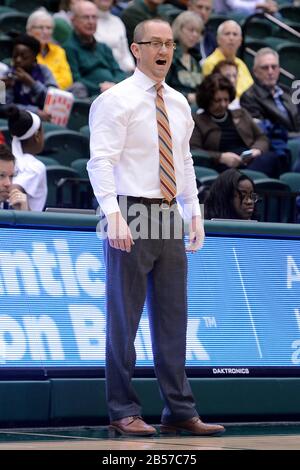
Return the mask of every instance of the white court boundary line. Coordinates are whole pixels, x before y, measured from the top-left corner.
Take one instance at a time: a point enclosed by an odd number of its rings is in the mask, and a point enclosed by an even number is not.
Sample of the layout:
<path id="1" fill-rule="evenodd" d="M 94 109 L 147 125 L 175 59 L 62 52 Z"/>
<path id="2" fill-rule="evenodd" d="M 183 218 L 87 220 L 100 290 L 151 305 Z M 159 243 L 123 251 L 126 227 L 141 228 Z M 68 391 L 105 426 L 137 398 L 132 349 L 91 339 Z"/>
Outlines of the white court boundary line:
<path id="1" fill-rule="evenodd" d="M 245 299 L 249 316 L 250 318 L 251 324 L 257 347 L 260 358 L 262 358 L 263 357 L 260 345 L 259 339 L 257 334 L 255 325 L 250 305 L 247 294 L 242 275 L 235 247 L 232 247 L 233 251 L 240 279 Z"/>

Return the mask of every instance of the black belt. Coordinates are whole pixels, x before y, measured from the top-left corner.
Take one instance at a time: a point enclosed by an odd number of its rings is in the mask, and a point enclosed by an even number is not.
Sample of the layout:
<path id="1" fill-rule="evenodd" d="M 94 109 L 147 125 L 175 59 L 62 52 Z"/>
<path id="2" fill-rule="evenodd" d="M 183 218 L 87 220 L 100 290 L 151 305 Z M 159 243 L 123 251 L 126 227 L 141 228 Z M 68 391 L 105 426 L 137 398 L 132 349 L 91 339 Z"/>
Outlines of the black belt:
<path id="1" fill-rule="evenodd" d="M 142 204 L 147 205 L 157 205 L 162 206 L 168 208 L 177 203 L 176 198 L 174 198 L 170 201 L 164 198 L 147 198 L 143 197 L 127 196 L 118 196 L 118 200 L 123 197 L 127 199 L 128 201 Z"/>

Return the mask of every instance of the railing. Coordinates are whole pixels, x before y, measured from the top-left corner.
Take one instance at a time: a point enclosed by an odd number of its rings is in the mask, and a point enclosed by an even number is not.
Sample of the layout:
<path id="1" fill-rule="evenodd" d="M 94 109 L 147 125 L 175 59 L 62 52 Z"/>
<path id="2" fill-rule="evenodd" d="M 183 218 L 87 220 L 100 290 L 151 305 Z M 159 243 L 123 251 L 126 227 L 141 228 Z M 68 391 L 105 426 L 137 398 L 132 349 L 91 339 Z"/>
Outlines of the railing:
<path id="1" fill-rule="evenodd" d="M 241 56 L 244 60 L 244 54 L 246 52 L 254 57 L 256 55 L 256 51 L 245 45 L 245 39 L 247 32 L 248 25 L 253 21 L 251 20 L 259 18 L 265 19 L 274 24 L 280 28 L 286 31 L 290 34 L 299 39 L 300 39 L 300 32 L 296 30 L 282 21 L 276 17 L 268 13 L 264 13 L 255 13 L 248 16 L 244 23 L 242 27 L 243 41 L 241 47 Z M 292 81 L 296 79 L 295 75 L 284 69 L 280 66 L 280 73 L 284 76 Z"/>

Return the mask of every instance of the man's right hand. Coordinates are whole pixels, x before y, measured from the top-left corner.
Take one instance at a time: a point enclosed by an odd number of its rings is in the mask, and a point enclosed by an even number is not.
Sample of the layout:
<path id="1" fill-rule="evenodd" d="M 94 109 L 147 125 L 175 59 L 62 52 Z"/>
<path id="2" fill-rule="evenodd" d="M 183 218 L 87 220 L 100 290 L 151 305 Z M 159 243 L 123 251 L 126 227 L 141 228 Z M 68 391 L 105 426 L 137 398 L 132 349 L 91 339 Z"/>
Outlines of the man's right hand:
<path id="1" fill-rule="evenodd" d="M 120 211 L 107 215 L 108 228 L 107 233 L 109 241 L 111 247 L 122 250 L 123 251 L 130 252 L 133 244 L 134 246 L 134 242 L 129 228 Z"/>
<path id="2" fill-rule="evenodd" d="M 11 207 L 15 210 L 21 210 L 25 211 L 29 210 L 28 206 L 27 195 L 15 187 L 13 187 L 10 192 L 8 202 Z"/>

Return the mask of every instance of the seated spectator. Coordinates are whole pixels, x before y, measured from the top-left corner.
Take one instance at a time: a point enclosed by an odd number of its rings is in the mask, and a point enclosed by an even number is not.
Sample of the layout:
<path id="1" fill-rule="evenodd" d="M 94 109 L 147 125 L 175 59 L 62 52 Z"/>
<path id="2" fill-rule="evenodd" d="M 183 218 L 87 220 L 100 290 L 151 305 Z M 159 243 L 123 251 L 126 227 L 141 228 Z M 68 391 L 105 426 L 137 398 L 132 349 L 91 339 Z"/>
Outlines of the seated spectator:
<path id="1" fill-rule="evenodd" d="M 98 10 L 95 4 L 89 1 L 83 0 L 79 0 L 74 7 L 74 15 L 72 19 L 74 30 L 71 37 L 67 42 L 65 46 L 74 81 L 79 82 L 85 87 L 87 96 L 92 96 L 104 91 L 126 78 L 126 74 L 122 71 L 113 56 L 111 49 L 104 44 L 97 42 L 94 37 L 97 28 Z"/>
<path id="2" fill-rule="evenodd" d="M 12 136 L 12 152 L 16 159 L 16 165 L 17 173 L 13 180 L 13 184 L 21 191 L 27 194 L 28 204 L 30 210 L 35 211 L 43 211 L 47 196 L 47 187 L 46 166 L 34 156 L 38 154 L 43 150 L 44 142 L 44 135 L 41 121 L 38 115 L 24 110 L 17 110 L 16 114 L 9 117 L 8 124 L 9 130 Z"/>
<path id="3" fill-rule="evenodd" d="M 222 2 L 217 0 L 216 4 L 216 13 L 222 13 L 229 14 L 229 17 L 231 12 L 243 14 L 246 16 L 253 14 L 260 11 L 265 12 L 271 14 L 277 13 L 278 9 L 278 5 L 276 1 L 272 0 L 222 0 Z"/>
<path id="4" fill-rule="evenodd" d="M 159 10 L 159 6 L 164 3 L 165 0 L 135 0 L 122 12 L 121 19 L 125 25 L 127 34 L 128 43 L 130 46 L 133 41 L 134 30 L 138 23 L 148 19 L 160 18 L 165 19 Z"/>
<path id="5" fill-rule="evenodd" d="M 198 88 L 196 97 L 198 106 L 204 110 L 204 112 L 194 114 L 195 127 L 191 139 L 191 149 L 203 149 L 208 152 L 217 170 L 222 171 L 229 168 L 245 167 L 266 173 L 269 177 L 278 177 L 282 169 L 280 160 L 275 153 L 268 152 L 269 145 L 267 137 L 260 130 L 246 110 L 242 109 L 228 110 L 229 104 L 235 97 L 235 90 L 227 78 L 219 74 L 211 74 L 205 78 Z M 251 150 L 251 154 L 241 156 L 242 153 Z"/>
<path id="6" fill-rule="evenodd" d="M 59 7 L 59 11 L 55 13 L 54 12 L 53 19 L 58 18 L 62 19 L 67 22 L 71 27 L 72 25 L 73 8 L 79 0 L 60 0 Z"/>
<path id="7" fill-rule="evenodd" d="M 198 61 L 203 60 L 207 57 L 213 53 L 217 46 L 216 38 L 214 32 L 207 26 L 212 10 L 213 0 L 188 0 L 188 10 L 199 16 L 202 20 L 204 24 L 204 29 L 201 40 L 194 46 L 191 52 Z"/>
<path id="8" fill-rule="evenodd" d="M 233 61 L 237 64 L 238 70 L 238 74 L 236 92 L 237 97 L 239 98 L 243 92 L 247 90 L 253 83 L 252 77 L 245 63 L 237 57 L 237 53 L 242 41 L 242 34 L 240 25 L 231 19 L 220 24 L 217 31 L 217 36 L 218 48 L 202 63 L 202 69 L 204 76 L 209 75 L 217 63 L 225 59 Z"/>
<path id="9" fill-rule="evenodd" d="M 239 171 L 233 168 L 225 171 L 218 176 L 211 186 L 207 196 L 204 202 L 204 207 L 205 219 L 234 219 L 247 220 L 256 219 L 255 208 L 255 204 L 258 200 L 258 196 L 255 192 L 255 187 L 253 182 L 250 178 Z"/>
<path id="10" fill-rule="evenodd" d="M 194 57 L 190 54 L 189 49 L 193 47 L 200 39 L 203 28 L 203 23 L 201 18 L 189 11 L 185 11 L 177 16 L 172 25 L 174 39 L 177 43 L 172 62 L 169 72 L 166 78 L 166 82 L 175 89 L 185 95 L 190 104 L 195 104 L 196 100 L 196 86 L 199 85 L 202 79 L 201 68 L 199 64 Z"/>
<path id="11" fill-rule="evenodd" d="M 110 12 L 114 0 L 95 0 L 95 3 L 99 10 L 99 14 L 97 23 L 97 27 L 95 35 L 95 39 L 99 42 L 106 44 L 107 46 L 111 48 L 114 58 L 124 72 L 128 73 L 133 72 L 135 65 L 133 57 L 129 49 L 125 26 L 121 19 Z"/>
<path id="12" fill-rule="evenodd" d="M 221 75 L 226 77 L 230 81 L 236 91 L 238 73 L 238 69 L 237 64 L 233 61 L 227 60 L 223 60 L 218 63 L 214 68 L 212 73 L 220 73 Z M 230 103 L 229 108 L 230 110 L 236 109 L 240 107 L 240 101 L 237 97 Z"/>
<path id="13" fill-rule="evenodd" d="M 300 116 L 297 104 L 293 103 L 291 89 L 285 85 L 279 84 L 280 66 L 278 53 L 270 48 L 262 48 L 256 54 L 254 61 L 253 71 L 255 78 L 255 82 L 241 97 L 240 103 L 256 120 L 258 124 L 268 137 L 270 141 L 272 150 L 284 158 L 288 158 L 288 153 L 287 144 L 289 133 L 300 133 Z M 300 172 L 300 163 L 298 168 L 293 169 Z"/>
<path id="14" fill-rule="evenodd" d="M 73 83 L 71 71 L 66 56 L 66 54 L 63 48 L 53 42 L 52 35 L 54 27 L 54 21 L 51 15 L 43 8 L 41 8 L 32 13 L 28 18 L 26 28 L 27 33 L 31 36 L 35 37 L 41 44 L 40 51 L 37 57 L 37 62 L 48 67 L 48 68 L 52 73 L 57 83 L 58 87 L 65 90 L 69 88 Z"/>
<path id="15" fill-rule="evenodd" d="M 12 182 L 15 172 L 15 158 L 8 147 L 2 144 L 0 146 L 0 209 L 24 210 L 28 210 L 27 197 L 25 193 L 21 191 L 16 187 L 13 186 Z"/>
<path id="16" fill-rule="evenodd" d="M 15 39 L 14 42 L 12 57 L 12 65 L 7 76 L 4 80 L 6 84 L 6 104 L 14 103 L 19 109 L 26 109 L 36 113 L 44 120 L 48 121 L 52 118 L 43 110 L 46 95 L 48 87 L 52 86 L 57 87 L 56 82 L 50 70 L 44 65 L 37 64 L 37 56 L 40 50 L 40 44 L 38 40 L 33 37 L 26 34 L 22 34 Z"/>

